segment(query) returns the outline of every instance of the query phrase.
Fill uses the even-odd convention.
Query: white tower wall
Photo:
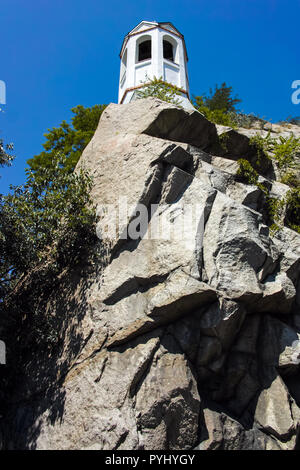
[[[189,98],[189,87],[187,69],[187,55],[183,36],[181,35],[171,23],[160,23],[143,21],[125,37],[120,55],[121,61],[118,103],[127,103],[134,99],[134,95],[135,91],[141,88],[145,82],[154,78],[162,77],[165,82],[175,85],[181,90],[181,97],[179,97],[182,105],[186,108],[193,108]],[[164,57],[164,40],[169,43],[169,51],[172,50],[173,56],[173,60]],[[147,57],[139,61],[139,50],[142,43]],[[151,58],[147,56],[150,50],[147,46],[146,41],[151,41]]]

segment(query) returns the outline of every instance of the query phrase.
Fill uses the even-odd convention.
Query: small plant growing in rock
[[[180,104],[180,100],[177,96],[181,96],[181,93],[177,87],[164,81],[162,77],[158,78],[154,77],[151,81],[147,76],[143,87],[135,92],[135,98],[140,99],[151,97],[155,97],[162,100],[175,105],[179,107],[183,107]]]
[[[299,170],[300,166],[300,139],[297,138],[292,134],[289,138],[279,137],[279,142],[274,142],[273,147],[274,157],[277,163],[278,167],[282,174],[294,168]]]
[[[284,137],[280,136],[278,140],[272,138],[269,132],[265,138],[258,134],[250,138],[250,143],[256,148],[257,154],[257,162],[258,168],[264,158],[272,159],[275,163],[280,173],[282,183],[287,184],[291,189],[281,198],[267,197],[268,212],[272,223],[270,228],[273,233],[280,229],[284,225],[300,233],[300,188],[299,179],[300,145],[300,139],[296,138],[293,134],[289,137]],[[255,184],[256,175],[250,164],[241,159],[239,173],[249,183]],[[266,197],[269,194],[265,191]]]
[[[293,125],[300,126],[300,116],[296,117],[292,117],[290,116],[283,120],[279,121],[278,124],[288,126],[286,127],[290,127],[290,125]]]
[[[284,198],[280,199],[281,198],[269,197],[267,200],[268,212],[270,219],[271,223],[270,227],[270,231],[273,235],[283,226],[284,222],[284,218],[285,202]]]
[[[282,198],[268,198],[269,215],[272,221],[272,224],[270,228],[273,233],[277,231],[284,225],[297,232],[300,233],[300,188],[294,188],[289,190],[286,195]]]
[[[259,174],[253,167],[249,161],[245,159],[239,159],[238,161],[239,167],[237,173],[237,175],[238,179],[247,184],[249,184],[257,186],[262,192],[265,196],[269,196],[269,191],[268,189],[263,183],[259,182]]]
[[[300,177],[299,172],[292,170],[287,170],[281,177],[281,182],[284,184],[288,185],[288,186],[296,188],[300,186]]]
[[[249,143],[254,147],[255,147],[257,154],[257,159],[256,163],[259,167],[260,166],[262,162],[262,160],[266,159],[270,159],[269,151],[270,152],[273,150],[274,140],[271,138],[270,131],[269,131],[266,137],[262,137],[259,133],[251,137]]]
[[[285,221],[288,226],[292,229],[300,233],[300,187],[296,188],[293,188],[289,190],[285,198],[286,208],[286,212]]]
[[[241,112],[238,113],[231,110],[228,114],[237,127],[246,128],[255,128],[264,129],[264,127],[267,122],[265,119],[253,113],[248,114]]]
[[[258,172],[254,169],[248,160],[242,158],[238,160],[239,168],[237,172],[237,175],[240,180],[248,184],[258,185],[257,184],[259,176]]]
[[[227,146],[229,138],[229,137],[228,133],[225,132],[219,135],[219,142],[221,146],[222,149],[226,152],[228,151],[228,147]]]

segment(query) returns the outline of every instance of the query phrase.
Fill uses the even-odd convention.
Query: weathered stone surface
[[[233,129],[225,126],[217,125],[218,138],[215,143],[211,148],[211,151],[216,155],[230,159],[237,160],[241,158],[248,160],[254,168],[257,168],[257,154],[255,146],[251,142],[250,138],[258,133],[257,130],[249,129]],[[260,173],[266,176],[274,176],[274,169],[271,160],[266,158],[260,159],[259,169]],[[269,133],[266,131],[260,131],[259,133],[262,137],[266,137]]]
[[[108,352],[104,350],[93,355],[72,368],[66,376],[61,386],[56,393],[56,400],[47,404],[47,396],[42,396],[41,401],[21,404],[18,408],[18,426],[13,444],[14,448],[21,448],[25,447],[43,449],[80,449],[91,448],[106,449],[139,448],[139,440],[135,424],[135,416],[132,404],[132,395],[145,370],[151,362],[155,351],[159,345],[159,330],[154,337],[142,337],[140,343],[133,344],[126,351],[118,350]],[[30,431],[25,436],[22,430],[22,421],[26,419],[30,425]],[[57,400],[61,393],[61,401]],[[32,420],[38,415],[38,420]]]
[[[273,240],[281,254],[280,267],[280,271],[286,273],[289,278],[293,283],[296,287],[297,282],[300,278],[300,239],[299,235],[295,232],[285,227],[277,233],[273,239]]]
[[[108,345],[117,344],[135,336],[134,332],[139,334],[155,327],[175,320],[184,315],[190,313],[200,305],[205,305],[215,298],[215,292],[205,284],[190,277],[180,271],[176,271],[168,279],[165,283],[152,288],[144,295],[141,293],[126,298],[118,303],[119,323],[119,329],[116,328],[117,324],[115,322],[112,338],[108,341]],[[117,309],[107,311],[109,316]]]
[[[203,409],[204,420],[201,437],[202,441],[196,449],[203,450],[282,450],[280,443],[274,437],[268,436],[256,428],[247,430],[238,422],[228,416],[224,413],[220,413],[207,408]]]
[[[221,140],[220,152],[224,155],[229,156],[234,159],[247,157],[249,155],[254,155],[255,153],[254,149],[249,142],[251,135],[255,135],[255,132],[242,129],[237,130],[227,127],[228,126],[216,125],[217,132]]]
[[[226,299],[220,299],[219,301],[211,305],[202,315],[200,321],[200,331],[207,336],[215,336],[218,338],[224,349],[228,349],[235,338],[246,316],[246,311],[242,305]]]
[[[236,203],[225,195],[218,192],[205,229],[203,244],[204,266],[210,285],[230,298],[243,299],[252,298],[256,300],[262,296],[262,288],[259,281],[259,275],[268,259],[272,256],[267,227],[264,226],[260,215]],[[242,277],[238,274],[243,272]]]
[[[197,443],[198,421],[200,401],[197,389],[197,385],[185,358],[172,337],[167,335],[162,339],[161,346],[155,354],[151,367],[136,396],[136,407],[138,426],[143,436],[143,442],[145,450],[166,449],[174,450],[183,449],[190,449]]]
[[[149,121],[152,120],[149,126],[142,131],[143,133],[157,137],[191,144],[202,149],[208,148],[211,143],[216,139],[217,134],[215,125],[208,121],[202,114],[195,110],[189,112],[174,108],[174,105],[168,108],[160,103],[157,107],[155,119],[148,115]]]
[[[266,312],[272,311],[279,314],[286,314],[290,312],[294,301],[296,296],[296,291],[293,283],[290,279],[285,272],[280,272],[275,275],[269,275],[265,280],[263,286],[264,286],[263,297],[258,304],[258,310]]]
[[[270,385],[270,387],[263,390],[258,399],[255,414],[255,419],[259,426],[267,432],[282,440],[290,440],[292,436],[296,434],[295,423],[293,419],[288,392],[280,376],[277,376]]]
[[[268,316],[263,319],[263,327],[260,339],[261,359],[267,364],[272,367],[277,367],[282,375],[289,375],[295,373],[299,370],[300,360],[300,334],[295,330],[286,324],[274,318]]]
[[[216,126],[195,111],[185,111],[156,99],[150,98],[125,105],[108,105],[93,138],[83,153],[78,166],[89,170],[94,179],[92,198],[100,210],[97,230],[99,241],[93,252],[93,265],[88,256],[81,265],[61,274],[52,292],[46,293],[45,315],[56,337],[49,346],[44,338],[32,338],[29,315],[17,331],[9,332],[20,362],[2,413],[2,448],[19,449],[76,449],[179,450],[200,449],[251,450],[295,449],[299,444],[300,409],[299,374],[300,350],[300,235],[286,228],[270,236],[264,212],[264,196],[258,187],[242,183],[237,177],[239,157],[255,161],[256,153],[248,140],[257,130],[234,130],[218,127],[218,133],[227,135],[218,142]],[[272,168],[266,167],[259,181],[267,185],[273,195],[286,191],[286,186],[273,181]],[[126,198],[127,211],[122,220],[105,218],[107,204],[117,212]],[[14,316],[22,318],[26,309],[21,309]],[[279,137],[281,130],[274,127],[273,133]]]

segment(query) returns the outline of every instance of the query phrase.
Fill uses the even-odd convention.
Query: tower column
[[[133,36],[129,42],[128,40],[127,51],[127,58],[128,56],[127,62],[128,66],[127,67],[127,83],[132,85],[130,86],[134,86],[135,82],[135,67],[136,47],[136,42],[137,38],[135,35],[134,38]]]
[[[156,52],[156,56],[155,61],[156,59],[155,76],[158,78],[163,77],[163,51],[162,38],[161,33],[159,29],[155,29]]]
[[[185,67],[183,67],[184,62],[185,64],[184,54],[184,50],[182,41],[179,41],[178,48],[179,46],[179,59],[180,69],[179,76],[180,74],[179,83],[180,83],[179,87],[184,89],[187,90],[188,90],[188,85],[186,80]]]

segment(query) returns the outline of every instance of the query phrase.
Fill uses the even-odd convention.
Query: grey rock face
[[[15,449],[161,449],[180,450],[197,449],[256,450],[293,449],[299,447],[300,399],[299,385],[300,343],[300,319],[299,274],[300,236],[286,228],[271,237],[262,210],[262,195],[257,187],[244,184],[237,180],[237,158],[246,156],[251,160],[254,156],[247,132],[217,128],[196,111],[186,111],[152,98],[123,105],[110,104],[103,114],[93,138],[83,153],[78,165],[89,170],[94,179],[92,194],[95,205],[109,204],[115,210],[119,209],[120,198],[126,198],[129,210],[111,240],[103,239],[98,242],[102,254],[93,268],[84,259],[81,267],[62,276],[58,289],[48,294],[46,314],[54,318],[61,339],[54,348],[24,357],[23,369],[10,397],[3,425],[3,447]],[[136,217],[136,210],[142,203],[146,209],[146,223],[138,239],[121,237]],[[227,151],[220,151],[217,135],[227,132]],[[100,214],[97,229],[99,236],[105,234],[107,220]],[[168,237],[152,237],[153,230],[161,226]],[[267,183],[276,191],[276,181]],[[270,168],[264,168],[264,174],[270,176]],[[189,217],[193,207],[193,222]]]

